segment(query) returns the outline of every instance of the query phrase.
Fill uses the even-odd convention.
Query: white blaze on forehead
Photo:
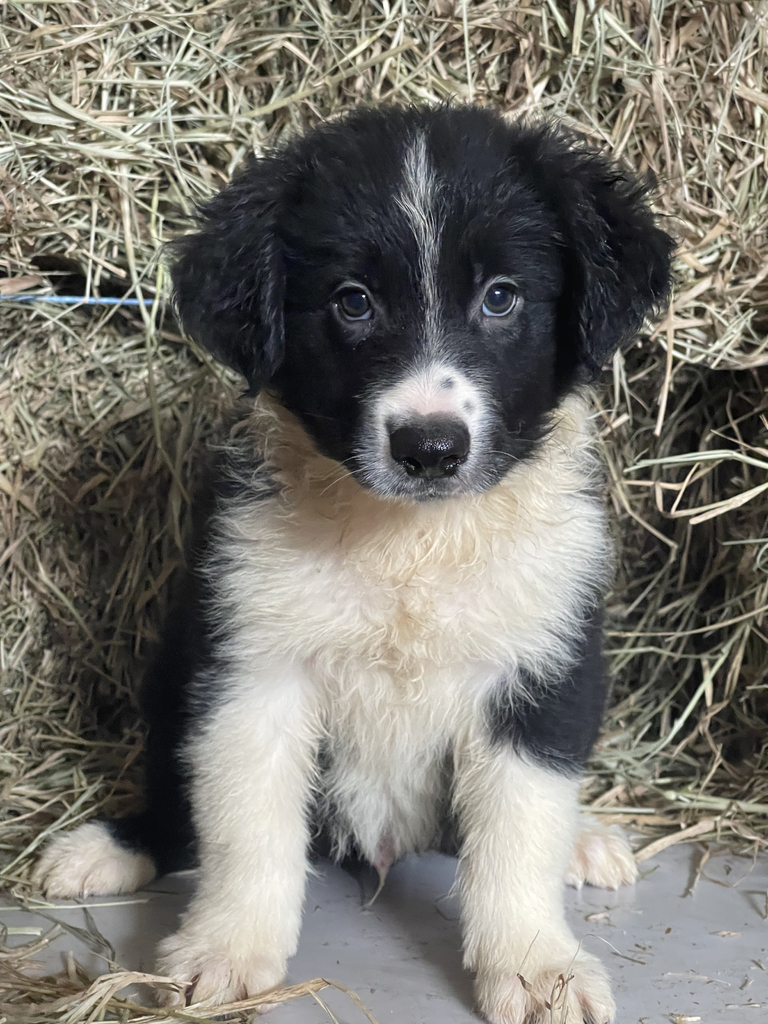
[[[440,226],[436,209],[436,184],[433,170],[430,164],[425,134],[419,133],[405,154],[403,182],[403,191],[397,198],[398,205],[407,217],[417,243],[419,264],[418,268],[424,306],[425,341],[432,342],[437,339],[439,310],[437,280]]]

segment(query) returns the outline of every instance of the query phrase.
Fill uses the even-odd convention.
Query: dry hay
[[[162,295],[162,271],[156,258],[161,241],[184,229],[191,205],[225,183],[244,155],[301,126],[360,102],[474,100],[516,115],[538,111],[561,116],[640,171],[653,168],[660,181],[659,208],[681,243],[674,304],[667,320],[614,360],[598,402],[621,552],[618,580],[610,602],[609,653],[615,676],[613,703],[586,791],[587,800],[658,839],[683,825],[682,839],[708,834],[765,846],[768,800],[766,648],[768,460],[765,383],[768,348],[768,2],[613,0],[453,3],[449,0],[295,0],[213,0],[209,3],[19,0],[3,5],[0,28],[0,182],[3,291],[45,291],[68,278],[41,272],[38,256],[66,257],[80,265],[88,294]],[[187,484],[191,462],[239,385],[153,311],[3,304],[0,385],[0,588],[0,761],[4,798],[0,836],[4,885],[22,897],[30,861],[42,837],[105,808],[120,812],[135,800],[141,740],[134,699],[140,666],[157,634],[189,519]],[[35,991],[14,972],[5,987],[5,1009],[48,1003],[43,1019],[81,1019],[76,1009],[55,1010],[54,1000],[72,994],[60,981]]]

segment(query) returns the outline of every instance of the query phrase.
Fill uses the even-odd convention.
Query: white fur
[[[375,416],[384,423],[391,422],[395,427],[415,417],[442,416],[464,420],[472,434],[478,430],[482,421],[482,410],[488,399],[460,370],[444,362],[431,362],[396,385],[381,393],[376,404]]]
[[[206,719],[187,753],[193,772],[193,805],[202,847],[201,885],[179,932],[163,943],[161,969],[194,989],[193,999],[221,1002],[277,985],[297,942],[306,872],[307,802],[320,781],[312,775],[319,743],[329,748],[331,766],[316,796],[334,809],[338,849],[354,841],[379,866],[406,851],[424,849],[434,838],[447,758],[454,758],[456,805],[466,836],[462,878],[467,962],[477,970],[481,1008],[497,1024],[521,1024],[528,1014],[541,1014],[558,976],[571,977],[562,997],[569,1009],[608,1021],[613,1007],[603,968],[578,948],[564,922],[561,891],[574,835],[577,783],[520,760],[505,743],[490,746],[484,715],[490,688],[503,674],[514,694],[521,668],[554,685],[570,664],[586,601],[604,581],[608,558],[602,508],[588,486],[593,468],[587,405],[580,397],[565,402],[541,451],[487,492],[431,503],[386,500],[365,490],[336,463],[321,457],[293,418],[263,396],[255,408],[249,443],[265,456],[260,502],[234,500],[217,520],[223,587],[218,614],[227,631],[228,668],[213,682],[222,702]],[[267,497],[270,478],[278,482],[278,494]]]
[[[637,867],[632,851],[626,838],[619,827],[607,825],[588,815],[583,815],[580,828],[565,876],[566,884],[579,888],[585,883],[596,887],[615,890],[624,885],[633,884],[637,878]]]
[[[570,636],[578,630],[585,603],[605,578],[608,559],[603,508],[588,488],[592,471],[587,403],[575,397],[564,404],[540,453],[486,492],[437,502],[386,501],[362,488],[336,463],[317,454],[305,434],[286,413],[262,399],[257,410],[254,443],[264,448],[267,474],[271,472],[282,490],[275,498],[235,506],[221,518],[219,547],[228,565],[221,616],[256,653],[304,665],[336,711],[339,697],[365,699],[371,723],[387,723],[394,708],[409,712],[421,700],[441,719],[453,701],[482,696],[489,680],[523,666],[538,676],[557,674],[571,662]]]
[[[484,442],[487,438],[489,425],[489,402],[487,394],[458,369],[440,358],[425,363],[405,376],[401,381],[371,396],[365,432],[365,442],[361,448],[359,461],[369,481],[379,493],[388,493],[389,489],[397,486],[402,471],[392,460],[390,449],[390,431],[415,419],[438,417],[456,420],[465,425],[470,436],[470,454],[460,470],[467,490],[481,490],[482,470],[477,464],[480,453],[485,453]]]
[[[420,284],[424,306],[423,339],[425,351],[434,350],[440,342],[439,292],[437,282],[441,225],[438,217],[437,204],[437,188],[427,149],[427,141],[423,133],[419,133],[404,157],[403,189],[396,202],[405,214],[417,243],[419,259]]]
[[[481,714],[490,685],[505,673],[514,688],[517,668],[524,666],[539,677],[557,677],[567,666],[572,653],[567,639],[577,630],[586,595],[606,570],[604,519],[600,503],[584,491],[591,466],[582,453],[587,440],[587,410],[582,400],[569,401],[541,454],[487,493],[436,503],[387,502],[363,489],[334,463],[316,454],[303,433],[282,411],[263,400],[259,404],[257,433],[283,490],[277,498],[239,507],[221,520],[221,547],[230,565],[221,615],[247,653],[234,657],[250,666],[251,680],[276,659],[304,667],[317,690],[321,722],[333,755],[328,794],[349,829],[337,837],[342,849],[353,834],[369,856],[389,833],[398,852],[421,847],[433,837],[431,803],[444,757],[457,725]]]
[[[194,1000],[224,1002],[252,995],[281,983],[287,959],[297,948],[307,868],[306,854],[309,838],[307,816],[319,731],[314,687],[304,672],[279,660],[267,662],[247,633],[241,631],[239,643],[231,650],[231,670],[216,683],[226,690],[227,699],[206,721],[187,753],[193,773],[193,811],[200,842],[201,873],[198,889],[179,931],[161,944],[160,970],[194,989]],[[172,993],[168,1001],[176,1002],[181,997]]]
[[[72,898],[133,892],[155,877],[155,867],[151,859],[116,843],[105,825],[98,822],[89,822],[72,832],[58,836],[48,845],[36,866],[32,881],[51,898]]]
[[[458,777],[457,808],[471,830],[463,869],[468,960],[479,971],[487,1012],[492,1013],[499,991],[515,981],[518,962],[539,929],[545,937],[533,958],[534,978],[566,969],[577,948],[564,922],[560,896],[576,811],[576,783],[524,764],[500,743],[498,759],[488,753],[484,709],[489,688],[504,672],[513,688],[518,667],[552,679],[566,668],[572,653],[566,639],[577,626],[586,595],[604,571],[606,553],[601,505],[584,491],[588,474],[586,405],[569,401],[541,455],[485,494],[425,505],[384,501],[364,490],[334,463],[321,457],[288,415],[262,398],[256,413],[256,433],[281,493],[257,504],[235,504],[221,516],[219,546],[228,566],[220,615],[235,638],[226,649],[232,668],[215,684],[226,698],[192,745],[195,818],[202,840],[202,886],[179,933],[163,944],[162,970],[195,986],[195,998],[223,1000],[278,981],[297,940],[305,873],[306,817],[315,748],[322,738],[332,755],[321,798],[336,810],[337,846],[343,850],[353,837],[368,859],[379,862],[428,845],[433,838],[446,758],[452,749]],[[598,963],[579,955],[580,1000],[601,1015],[612,1005]],[[493,881],[493,851],[506,896]]]
[[[564,918],[562,881],[577,822],[577,782],[525,762],[507,744],[491,744],[484,729],[457,745],[455,802],[464,831],[460,876],[463,910],[465,965],[478,973],[477,989],[480,1009],[489,1020],[501,1024],[523,1024],[531,1019],[580,1021],[586,1016],[601,1024],[613,1019],[615,1009],[606,972],[595,958],[581,951]],[[553,1006],[551,1019],[547,1009],[548,1000]]]

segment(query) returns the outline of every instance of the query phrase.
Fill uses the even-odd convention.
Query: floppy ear
[[[223,362],[242,373],[249,382],[249,394],[255,394],[266,384],[282,360],[284,345],[284,269],[275,231],[283,183],[283,170],[277,158],[260,158],[196,213],[200,231],[169,242],[168,253],[176,308],[182,329]]]
[[[617,347],[640,329],[646,316],[659,316],[666,305],[671,283],[671,258],[676,242],[657,226],[647,198],[656,183],[651,179],[641,181],[601,153],[585,146],[579,139],[559,129],[548,128],[539,135],[539,164],[549,201],[558,211],[566,264],[565,325],[571,337],[576,339],[575,361],[586,378],[594,378]]]

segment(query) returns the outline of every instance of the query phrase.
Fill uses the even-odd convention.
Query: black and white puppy
[[[486,109],[446,108],[358,110],[315,129],[255,162],[201,212],[199,231],[173,245],[172,272],[179,317],[188,333],[247,378],[255,401],[248,422],[218,454],[218,477],[192,557],[185,592],[147,686],[148,768],[146,808],[136,817],[84,826],[55,840],[40,860],[35,879],[52,896],[132,891],[155,875],[200,860],[200,886],[178,932],[162,944],[160,970],[186,984],[195,999],[224,1002],[276,986],[298,942],[310,841],[322,829],[339,857],[353,852],[384,872],[400,855],[434,846],[448,817],[459,834],[465,965],[476,972],[479,1008],[496,1024],[549,1019],[553,1002],[573,1020],[608,1021],[615,1012],[606,971],[577,944],[564,919],[563,879],[616,886],[635,874],[623,839],[594,825],[577,837],[579,774],[598,731],[605,691],[601,662],[601,603],[611,561],[584,388],[619,344],[664,304],[669,285],[672,239],[655,225],[642,184],[559,128],[511,124]]]

